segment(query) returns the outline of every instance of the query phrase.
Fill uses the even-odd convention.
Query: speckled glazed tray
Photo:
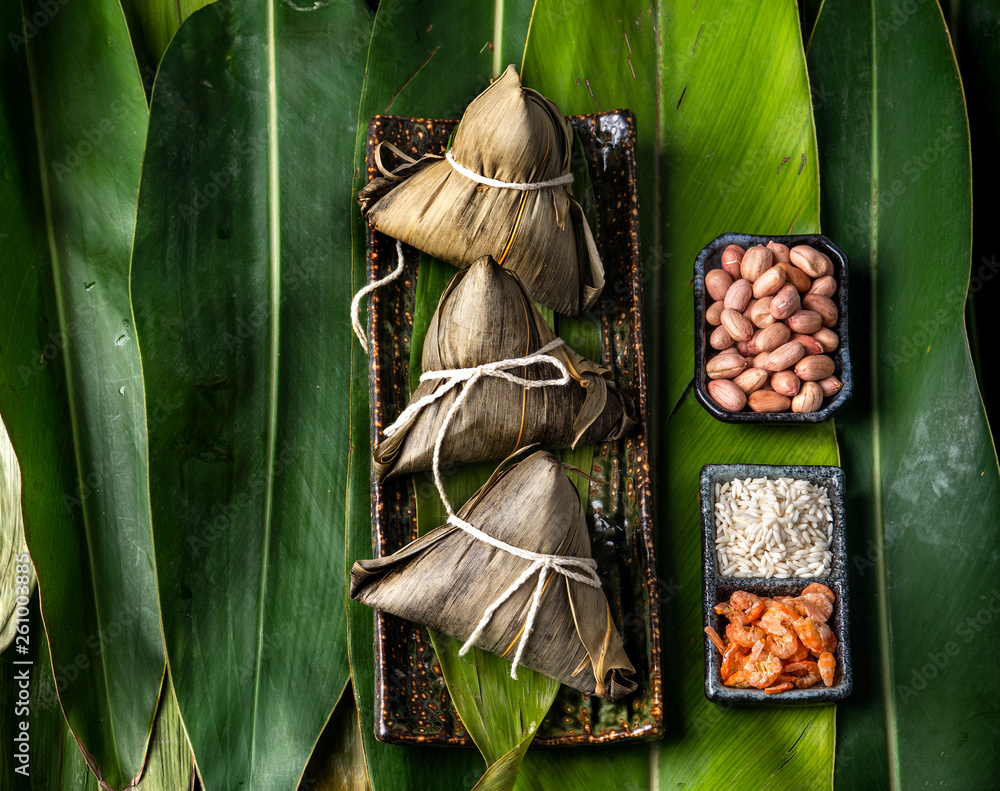
[[[640,425],[625,439],[596,447],[592,475],[602,483],[592,483],[588,496],[588,517],[593,553],[627,653],[636,668],[637,691],[615,702],[585,695],[564,685],[532,744],[544,746],[580,745],[654,738],[663,733],[663,704],[658,623],[658,587],[652,542],[651,493],[638,231],[633,116],[627,110],[571,118],[587,158],[597,206],[596,240],[606,269],[606,285],[594,311],[602,332],[602,361],[613,368],[617,385],[634,398]],[[398,743],[474,746],[451,702],[426,628],[376,610],[375,618],[376,660],[375,733],[380,740]],[[404,276],[373,294],[369,316],[371,425],[373,447],[407,403],[416,267],[409,265]],[[411,475],[372,481],[373,547],[376,557],[391,554],[416,537],[414,484]],[[414,158],[429,153],[443,154],[455,122],[377,115],[369,125],[367,179],[375,178],[373,147],[385,139]],[[369,230],[368,249],[368,282],[387,274],[395,265],[395,241]],[[412,262],[418,252],[403,247]]]
[[[829,624],[838,641],[835,657],[837,666],[833,686],[828,688],[820,684],[812,688],[791,690],[770,696],[757,689],[741,689],[725,686],[720,677],[721,656],[709,639],[705,638],[705,694],[708,699],[726,705],[761,706],[815,705],[835,702],[846,698],[853,690],[853,669],[849,639],[850,623],[847,556],[845,537],[845,483],[843,470],[839,467],[806,465],[788,466],[737,464],[704,465],[700,476],[703,576],[703,625],[712,627],[721,634],[727,621],[714,612],[714,605],[729,598],[735,590],[743,590],[762,596],[797,595],[811,582],[823,583],[832,589],[837,599]],[[831,572],[828,576],[796,579],[737,578],[722,576],[716,558],[715,485],[736,479],[765,478],[775,480],[782,477],[804,480],[827,488],[833,520],[831,550],[833,557]]]

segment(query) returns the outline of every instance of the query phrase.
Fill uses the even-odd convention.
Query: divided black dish
[[[735,233],[724,233],[704,247],[696,258],[694,269],[695,328],[694,337],[695,359],[695,395],[704,408],[718,420],[733,423],[815,423],[827,421],[842,407],[853,391],[853,380],[849,351],[848,320],[848,261],[843,252],[825,236],[818,234],[772,236]],[[838,393],[824,398],[820,410],[809,413],[780,412],[758,413],[749,410],[730,412],[721,408],[708,393],[708,378],[704,368],[712,350],[708,343],[709,327],[705,320],[705,313],[711,302],[706,293],[704,279],[706,273],[713,269],[721,269],[721,253],[730,245],[735,244],[747,249],[758,244],[766,245],[771,240],[789,247],[808,245],[826,254],[832,262],[838,286],[834,299],[839,313],[837,324],[832,328],[839,338],[839,347],[830,354],[835,364],[835,374],[844,385]]]
[[[833,686],[828,688],[821,683],[809,689],[795,689],[768,696],[763,690],[725,687],[720,675],[721,654],[705,635],[705,693],[709,700],[730,705],[803,705],[829,703],[846,698],[852,690],[853,676],[849,640],[849,598],[844,516],[845,488],[843,469],[830,466],[782,466],[739,464],[704,465],[700,478],[700,492],[703,541],[703,627],[712,627],[722,635],[727,620],[713,612],[715,604],[728,599],[735,590],[744,590],[761,596],[795,595],[812,582],[824,583],[834,591],[836,600],[829,624],[838,641],[835,657],[837,666]],[[827,487],[833,519],[832,562],[830,575],[824,577],[780,579],[722,577],[718,570],[715,549],[715,485],[736,479],[759,478],[777,479],[784,477],[803,480]]]

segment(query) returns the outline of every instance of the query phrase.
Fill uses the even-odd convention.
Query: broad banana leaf
[[[27,20],[23,38],[11,34],[1,59],[4,82],[0,136],[6,161],[0,195],[6,237],[2,243],[0,404],[22,471],[25,533],[36,571],[62,707],[71,730],[95,772],[109,787],[122,788],[141,772],[165,668],[155,594],[146,475],[146,448],[143,388],[132,323],[127,277],[146,121],[146,103],[121,8],[115,0],[64,4],[29,1],[23,7]],[[4,30],[19,30],[17,3],[6,3],[3,9]],[[27,101],[29,73],[33,110]]]
[[[178,703],[206,791],[293,788],[349,677],[343,607],[344,485],[347,475],[350,323],[346,320],[350,300],[348,211],[357,107],[362,77],[371,14],[360,0],[340,0],[320,6],[222,1],[196,12],[175,36],[161,64],[153,97],[132,267],[132,295],[148,393],[151,505],[163,633]]]
[[[208,4],[212,0],[121,0],[122,7],[128,20],[128,26],[144,80],[148,88],[152,87],[159,63],[173,36],[185,20],[196,11]]]
[[[36,603],[33,599],[28,623],[31,648],[28,656],[13,655],[5,676],[16,681],[10,688],[15,694],[23,677],[29,680],[30,701],[28,714],[21,715],[13,705],[7,713],[9,720],[19,732],[19,722],[28,721],[27,762],[14,758],[10,775],[12,789],[22,791],[100,791],[100,785],[88,766],[62,716],[45,635]],[[134,787],[138,791],[192,791],[195,777],[193,757],[182,726],[168,679],[164,686],[164,694],[155,719],[149,748],[141,778]]]
[[[1000,105],[995,98],[1000,90],[1000,38],[996,24],[998,7],[990,0],[946,0],[942,4],[949,22],[966,98],[970,127],[973,171],[973,203],[976,208],[973,219],[972,267],[967,308],[967,327],[977,375],[987,414],[995,434],[1000,416],[1000,390],[993,377],[983,375],[982,362],[991,360],[992,306],[1000,297],[1000,269],[991,220],[1000,210],[1000,199],[993,185],[1000,179],[1000,155],[995,144],[1000,134]]]
[[[660,4],[586,4],[568,9],[543,0],[536,8],[526,52],[525,72],[528,83],[576,113],[625,105],[637,113],[643,263],[646,273],[647,348],[653,351],[650,365],[653,383],[654,424],[661,428],[692,376],[692,296],[690,282],[694,258],[702,246],[726,229],[766,233],[808,232],[818,230],[818,167],[802,44],[795,3]],[[703,684],[697,479],[702,464],[754,460],[776,463],[832,463],[837,454],[833,430],[744,431],[715,422],[690,398],[683,399],[653,455],[658,546],[665,596],[661,603],[667,693],[667,736],[652,748],[659,786],[721,784],[725,788],[739,771],[739,788],[760,786],[780,767],[769,788],[821,787],[831,779],[833,750],[833,708],[769,712],[723,711],[704,699]],[[550,763],[581,778],[589,774],[590,755],[557,760],[529,752],[522,774],[536,764]],[[711,761],[734,740],[747,750],[735,766]],[[566,25],[579,17],[580,34],[567,37]],[[795,743],[795,760],[784,762]]]
[[[367,123],[372,115],[385,112],[427,118],[458,118],[468,103],[508,64],[520,62],[531,9],[529,0],[512,0],[489,5],[471,0],[454,3],[405,4],[397,0],[387,0],[379,5],[369,51],[367,73],[358,121],[355,190],[363,183]],[[471,788],[483,773],[483,761],[472,751],[449,751],[443,761],[441,751],[385,745],[375,742],[373,717],[374,691],[373,615],[369,608],[347,601],[352,671],[371,786],[375,789]],[[371,450],[368,387],[368,361],[359,343],[352,346],[352,452],[349,484],[348,561],[371,556],[370,481]],[[365,226],[356,204],[351,207],[353,227],[353,277],[355,290],[366,283]]]
[[[25,609],[35,587],[35,575],[25,543],[21,510],[21,482],[20,469],[4,423],[0,415],[0,653],[6,650],[15,640],[19,620],[23,620]],[[20,643],[27,645],[23,634]],[[19,606],[22,617],[18,619]]]
[[[540,0],[535,11],[525,56],[525,82],[555,100],[567,114],[627,107],[637,115],[640,205],[646,314],[661,318],[647,327],[647,361],[655,396],[651,397],[654,440],[693,376],[693,304],[690,283],[694,258],[703,246],[724,231],[780,234],[804,232],[818,224],[817,157],[806,73],[795,0],[704,3],[597,0],[562,3],[555,0]]]
[[[852,263],[852,354],[861,385],[838,423],[848,484],[856,677],[860,682],[853,697],[838,709],[837,787],[916,787],[996,788],[1000,782],[1000,719],[981,682],[982,657],[995,655],[1000,645],[995,627],[1000,610],[1000,472],[973,371],[963,319],[970,274],[971,197],[969,141],[962,90],[943,17],[936,3],[898,5],[885,1],[838,0],[823,5],[808,52],[811,74],[828,99],[815,107],[821,156],[825,232],[843,248]]]
[[[340,699],[316,745],[299,785],[299,791],[369,791],[368,779],[358,713],[350,684]]]

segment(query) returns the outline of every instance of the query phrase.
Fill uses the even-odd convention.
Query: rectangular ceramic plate
[[[664,732],[658,622],[657,582],[652,541],[647,413],[634,148],[634,121],[630,112],[620,111],[571,118],[586,154],[599,216],[595,237],[606,269],[606,286],[595,310],[602,331],[602,362],[612,367],[617,385],[632,396],[638,409],[638,428],[625,439],[596,447],[593,475],[603,483],[590,485],[588,517],[593,549],[615,619],[636,670],[637,691],[615,703],[562,687],[533,744],[547,746],[602,743],[654,738]],[[452,705],[425,627],[376,611],[376,737],[386,742],[473,746]],[[412,264],[402,278],[372,294],[369,316],[371,425],[373,447],[408,402],[410,345],[413,322],[415,279]],[[372,481],[373,547],[376,557],[391,554],[416,537],[415,500],[411,475]],[[412,157],[444,153],[448,137],[457,122],[377,115],[369,124],[367,178],[376,176],[373,147],[385,139]],[[394,241],[370,229],[368,243],[368,282],[386,275],[395,265]]]
[[[849,265],[845,254],[825,236],[818,234],[783,236],[763,236],[738,233],[725,233],[709,243],[697,256],[694,269],[695,327],[695,395],[704,408],[718,420],[733,423],[814,423],[827,421],[842,407],[853,391],[853,378],[849,352],[848,315],[848,285]],[[778,412],[774,413],[755,413],[748,408],[738,412],[729,412],[718,406],[708,393],[708,380],[705,370],[706,360],[716,353],[708,344],[709,326],[705,321],[705,314],[711,303],[704,286],[705,275],[713,269],[721,269],[721,254],[729,245],[736,244],[746,249],[772,240],[785,246],[809,245],[826,254],[833,264],[838,288],[833,298],[838,308],[838,320],[833,329],[840,341],[838,348],[830,355],[836,364],[834,373],[843,383],[842,389],[833,396],[825,397],[819,410],[811,413]]]
[[[835,702],[848,696],[854,686],[849,641],[849,600],[844,518],[845,490],[843,470],[838,467],[813,465],[787,466],[728,464],[724,465],[706,465],[701,472],[700,489],[703,541],[703,615],[705,627],[711,626],[722,636],[727,620],[713,611],[716,603],[727,600],[735,590],[745,590],[760,596],[796,595],[811,582],[819,582],[831,588],[836,598],[833,614],[828,624],[839,642],[835,654],[837,667],[833,686],[828,688],[821,684],[805,689],[797,689],[770,696],[757,689],[739,689],[725,686],[720,677],[721,656],[711,641],[705,638],[705,693],[710,700],[733,705],[803,705]],[[830,576],[818,578],[782,579],[724,577],[719,572],[715,548],[715,485],[736,479],[757,478],[777,479],[787,477],[827,487],[833,521],[831,549],[833,557]]]

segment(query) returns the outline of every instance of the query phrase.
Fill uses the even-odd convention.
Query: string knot
[[[447,522],[463,530],[475,538],[503,551],[531,562],[522,573],[484,612],[474,631],[460,649],[459,656],[464,656],[479,637],[490,621],[494,613],[534,575],[538,576],[525,623],[518,642],[518,647],[512,660],[511,677],[517,680],[517,668],[532,632],[546,582],[550,574],[557,573],[566,578],[598,589],[602,585],[597,574],[597,563],[591,558],[537,553],[508,544],[480,530],[452,513]]]

